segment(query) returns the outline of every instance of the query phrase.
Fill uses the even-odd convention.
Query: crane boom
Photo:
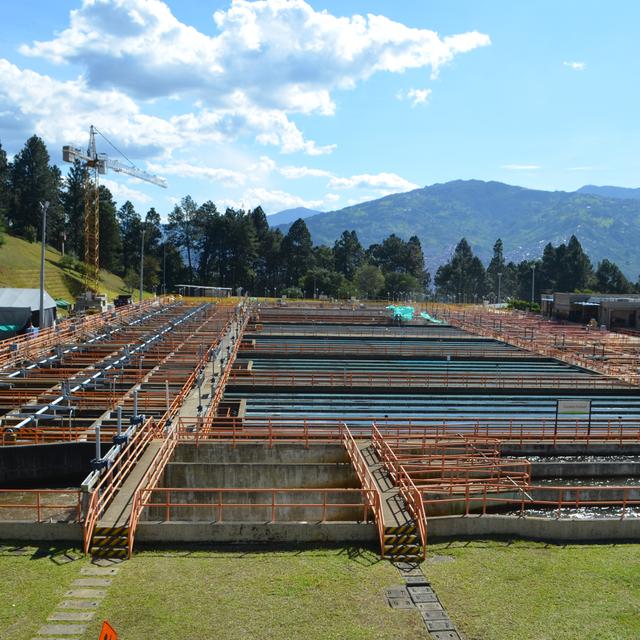
[[[167,189],[166,179],[151,174],[130,164],[125,164],[102,153],[98,153],[96,149],[96,137],[97,129],[91,124],[89,135],[89,144],[86,152],[79,148],[69,145],[63,146],[63,161],[72,163],[77,160],[84,164],[87,170],[84,194],[85,198],[84,207],[84,244],[85,284],[88,292],[97,292],[99,281],[99,176],[107,173],[109,169],[115,172],[125,174]],[[114,145],[104,138],[117,150]]]

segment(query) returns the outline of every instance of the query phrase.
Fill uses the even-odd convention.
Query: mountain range
[[[574,192],[534,190],[493,181],[457,180],[379,198],[334,211],[309,213],[309,209],[304,210],[306,223],[316,244],[332,244],[344,230],[355,230],[365,248],[393,233],[405,239],[417,234],[421,241],[428,267],[432,271],[448,260],[457,242],[464,236],[485,263],[490,259],[494,242],[499,236],[503,241],[506,260],[518,260],[539,258],[546,243],[561,244],[575,234],[595,264],[605,257],[615,262],[635,282],[640,272],[640,189],[586,186]],[[268,217],[271,224],[286,232],[293,220],[282,221],[276,217],[295,209]]]

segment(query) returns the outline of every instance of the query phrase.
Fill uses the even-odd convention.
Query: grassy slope
[[[6,550],[0,550],[0,639],[5,640],[31,640],[61,600],[64,593],[70,588],[73,581],[80,576],[80,567],[89,563],[85,559],[68,562],[70,558],[81,558],[80,553],[76,551],[54,553],[54,555],[38,554],[34,548],[29,548],[27,555],[13,556]]]
[[[352,554],[345,549],[258,553],[205,551],[190,553],[150,551],[136,554],[133,560],[123,564],[82,640],[97,639],[102,620],[109,619],[123,639],[199,640],[203,638],[277,640],[300,638],[308,640],[422,640],[425,636],[424,627],[416,611],[392,610],[385,602],[383,589],[402,583],[399,574],[389,563],[379,561],[376,555],[368,551]],[[5,640],[29,640],[54,609],[88,560],[82,559],[60,566],[51,558],[33,560],[31,555],[12,557],[0,552],[0,639]]]
[[[511,543],[479,541],[430,545],[430,555],[453,556],[454,562],[428,563],[425,570],[454,621],[469,640],[634,640],[640,637],[640,545],[548,545],[524,541]]]
[[[0,287],[14,287],[39,288],[40,259],[41,245],[37,243],[30,243],[16,237],[6,235],[4,244],[0,248]],[[45,258],[45,288],[53,298],[62,298],[73,302],[83,289],[82,276],[79,272],[72,270],[64,270],[58,265],[62,255],[56,250],[48,247]],[[101,291],[108,294],[109,299],[127,291],[121,278],[109,272],[101,270]]]

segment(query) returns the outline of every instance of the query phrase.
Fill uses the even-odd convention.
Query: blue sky
[[[140,166],[168,178],[168,191],[113,174],[106,179],[119,203],[130,197],[141,211],[154,205],[164,215],[186,193],[199,202],[210,199],[221,207],[262,205],[269,214],[295,205],[330,210],[390,193],[454,179],[498,180],[535,188],[573,190],[586,183],[639,187],[639,142],[640,3],[633,1],[464,1],[262,0],[258,1],[156,0],[35,1],[0,4],[0,142],[12,155],[34,131],[44,138],[56,163],[63,143],[85,145],[89,124],[94,124]],[[102,140],[99,150],[113,153]]]

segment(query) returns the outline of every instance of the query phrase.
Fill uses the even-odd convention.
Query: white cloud
[[[296,195],[280,190],[271,190],[261,187],[257,187],[246,190],[239,199],[231,200],[224,200],[225,205],[247,209],[262,206],[264,210],[270,213],[279,211],[285,209],[298,207],[317,208],[324,206],[324,199],[306,200]]]
[[[541,168],[539,165],[531,164],[507,164],[500,167],[505,170],[514,171],[533,171],[537,170]]]
[[[3,114],[1,122],[7,121],[7,128],[19,128],[22,139],[35,132],[50,143],[62,144],[71,143],[84,147],[88,138],[88,126],[91,122],[131,155],[138,158],[170,155],[174,150],[209,143],[220,143],[237,139],[240,135],[253,135],[260,143],[278,145],[283,153],[304,152],[310,155],[318,155],[331,152],[336,145],[317,146],[314,141],[306,140],[296,125],[282,111],[256,108],[248,103],[240,94],[236,95],[236,104],[232,109],[204,110],[177,115],[166,119],[145,114],[134,100],[120,90],[93,90],[82,76],[72,80],[61,81],[29,70],[23,70],[6,60],[0,58],[0,110]]]
[[[234,0],[228,10],[215,11],[214,20],[220,34],[209,36],[179,21],[164,2],[157,0],[84,0],[81,8],[70,12],[70,26],[50,40],[21,46],[22,55],[43,57],[57,63],[70,62],[86,67],[88,82],[94,89],[117,88],[143,99],[192,94],[209,107],[231,107],[235,91],[241,91],[253,105],[290,112],[333,114],[336,108],[330,93],[334,90],[350,88],[378,72],[400,73],[410,69],[430,68],[433,75],[457,55],[490,44],[489,36],[474,31],[441,38],[435,31],[409,27],[380,15],[341,17],[315,10],[303,0]]]
[[[564,61],[563,64],[564,66],[572,69],[578,71],[582,71],[586,69],[586,63],[578,61]]]
[[[148,163],[149,170],[164,175],[174,175],[185,178],[193,178],[217,182],[227,186],[235,187],[244,185],[246,179],[244,174],[233,170],[222,168],[216,168],[192,164],[185,162],[171,162],[167,163]]]
[[[389,173],[384,172],[377,174],[367,174],[355,175],[348,178],[332,177],[328,183],[331,188],[349,189],[358,188],[374,188],[388,190],[392,192],[406,191],[418,188],[418,185],[410,182],[395,173]]]
[[[567,170],[570,171],[589,171],[594,169],[594,167],[592,166],[576,166],[572,167],[568,167]]]
[[[285,177],[289,179],[299,179],[309,177],[332,177],[331,173],[325,170],[303,166],[287,166],[278,168],[278,172]]]
[[[338,194],[331,193],[327,193],[324,198],[326,202],[336,202],[340,200],[341,196]]]
[[[396,94],[397,99],[410,101],[412,107],[415,107],[421,104],[426,104],[430,97],[433,90],[427,88],[421,89],[410,88],[406,93],[401,91]]]
[[[129,200],[138,204],[146,204],[151,202],[152,198],[140,191],[129,187],[123,183],[105,178],[101,178],[100,183],[107,187],[117,201],[122,201]]]

